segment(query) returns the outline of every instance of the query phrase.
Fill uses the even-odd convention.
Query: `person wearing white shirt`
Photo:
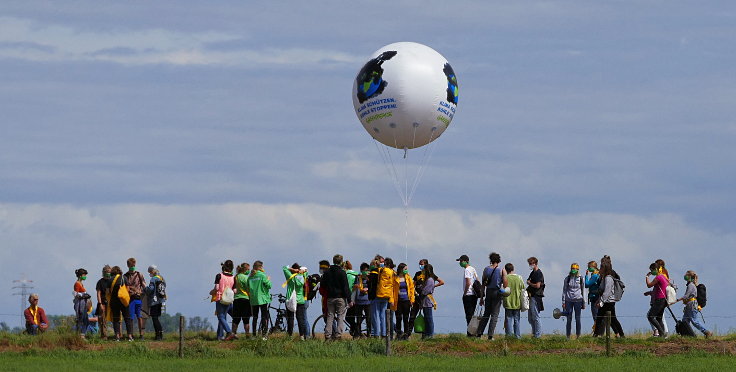
[[[463,286],[463,293],[462,300],[467,324],[469,324],[474,314],[478,298],[473,289],[473,283],[478,279],[477,273],[474,267],[470,266],[469,261],[469,257],[463,253],[456,261],[458,261],[460,266],[464,269]],[[468,333],[467,332],[467,337],[476,337]]]

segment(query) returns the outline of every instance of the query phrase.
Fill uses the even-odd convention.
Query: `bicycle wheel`
[[[322,325],[322,331],[324,328],[324,316],[323,314],[318,317],[317,317],[313,323],[311,330],[311,336],[312,338],[316,338],[316,336],[315,332],[319,323],[320,324]]]

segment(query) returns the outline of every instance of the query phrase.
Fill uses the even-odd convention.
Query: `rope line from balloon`
[[[393,185],[402,202],[405,220],[405,259],[408,260],[409,209],[414,196],[420,182],[424,175],[430,160],[436,147],[435,135],[436,131],[432,131],[429,142],[422,151],[422,155],[417,167],[417,171],[412,181],[410,187],[408,164],[408,148],[404,147],[404,169],[403,180],[399,174],[399,170],[396,163],[393,159],[391,147],[381,143],[374,136],[372,139],[387,172],[392,180]],[[412,143],[412,147],[415,146],[417,126],[414,126],[414,130]],[[394,140],[394,148],[398,148],[398,144],[395,133],[392,133]]]

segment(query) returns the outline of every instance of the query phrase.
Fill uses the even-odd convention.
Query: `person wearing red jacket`
[[[26,330],[29,335],[36,335],[40,332],[44,332],[48,327],[48,321],[44,309],[38,306],[39,297],[38,294],[31,294],[28,299],[30,306],[24,311],[24,315],[26,322]]]

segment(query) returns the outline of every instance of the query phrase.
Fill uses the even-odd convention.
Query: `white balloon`
[[[457,80],[453,69],[444,57],[430,47],[412,42],[400,42],[387,45],[375,52],[357,75],[353,88],[353,102],[356,114],[366,130],[374,138],[385,145],[400,149],[413,149],[427,144],[437,139],[450,124],[456,111],[458,94]]]

